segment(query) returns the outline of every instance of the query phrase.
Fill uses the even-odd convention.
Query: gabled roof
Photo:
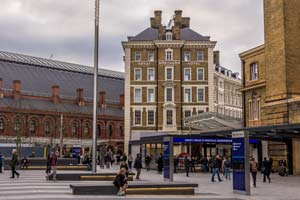
[[[146,29],[140,33],[135,36],[129,37],[128,38],[129,41],[142,41],[157,40],[158,38],[158,30],[150,27]]]
[[[203,36],[200,34],[189,28],[184,28],[180,30],[180,34],[181,40],[196,41],[209,41],[210,37],[208,36]]]

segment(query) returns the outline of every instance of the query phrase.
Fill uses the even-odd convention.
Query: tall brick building
[[[269,141],[264,143],[264,149],[266,149],[265,156],[272,157],[276,162],[280,159],[287,159],[290,164],[292,164],[294,174],[300,174],[300,147],[299,130],[297,126],[300,122],[300,80],[299,82],[300,73],[300,14],[299,10],[300,6],[300,1],[296,0],[264,0],[265,44],[242,53],[240,55],[242,62],[244,103],[245,109],[244,122],[246,127],[261,127],[270,126],[268,135]],[[280,141],[276,140],[276,134],[282,132],[286,134]]]
[[[177,10],[167,26],[162,25],[161,11],[154,11],[155,16],[150,19],[150,27],[135,36],[128,37],[128,41],[122,42],[125,54],[125,150],[129,145],[129,141],[137,141],[144,136],[153,136],[163,134],[185,134],[189,132],[189,126],[185,124],[183,119],[192,115],[199,114],[203,112],[215,112],[215,108],[222,107],[225,115],[225,103],[220,104],[215,97],[215,92],[219,87],[214,85],[215,81],[225,80],[231,83],[240,82],[236,74],[224,68],[219,65],[218,52],[215,52],[215,60],[214,53],[215,41],[211,41],[209,36],[204,36],[196,32],[190,28],[190,17],[182,17],[182,11]],[[131,145],[133,153],[140,151],[140,145]],[[236,109],[232,104],[232,110]],[[242,108],[239,107],[239,114]],[[224,94],[224,88],[221,89]]]
[[[0,51],[0,144],[5,145],[5,144],[14,143],[17,138],[21,139],[22,144],[41,146],[59,146],[60,142],[61,116],[63,116],[63,142],[67,150],[75,146],[85,148],[91,147],[92,141],[92,114],[93,80],[93,68],[85,66],[52,60]],[[116,151],[123,150],[124,125],[123,121],[124,91],[124,77],[123,73],[100,69],[99,74],[99,100],[98,123],[98,144],[102,144]]]

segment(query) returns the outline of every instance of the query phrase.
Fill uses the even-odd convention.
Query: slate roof
[[[158,29],[153,28],[149,27],[140,33],[135,36],[132,36],[128,37],[128,40],[131,41],[148,41],[157,40],[158,38]],[[207,36],[203,36],[200,34],[189,28],[184,28],[180,30],[180,38],[181,40],[194,41],[209,41],[211,37]]]
[[[13,80],[21,80],[21,94],[30,94],[28,95],[51,97],[51,87],[57,84],[60,88],[60,95],[62,98],[75,99],[77,88],[83,88],[84,99],[91,101],[93,96],[93,68],[86,66],[35,57],[0,51],[0,77],[3,81],[3,90],[11,90]],[[77,112],[90,113],[92,108],[91,106],[80,106],[70,103],[64,103],[54,104],[50,101],[38,100],[26,100],[28,99],[15,100],[6,98],[4,99],[0,99],[0,106],[7,106],[19,108],[66,112]],[[106,91],[106,103],[119,103],[119,96],[124,93],[124,73],[101,69],[99,69],[99,91]],[[120,109],[107,108],[99,112],[123,117],[123,111]]]

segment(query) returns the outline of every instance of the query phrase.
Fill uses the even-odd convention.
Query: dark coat
[[[15,167],[18,163],[18,158],[17,154],[13,154],[12,157],[12,161],[11,159],[10,165],[11,167]]]
[[[157,161],[157,168],[159,172],[161,172],[163,168],[163,158],[160,156]]]
[[[142,167],[142,162],[140,157],[137,157],[135,160],[134,164],[134,168],[137,169],[141,169]]]
[[[114,182],[112,183],[118,188],[123,187],[126,183],[127,185],[127,179],[125,175],[118,174],[115,178]]]

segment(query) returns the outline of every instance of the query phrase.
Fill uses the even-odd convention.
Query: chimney
[[[154,12],[154,18],[152,17],[151,19],[150,17],[151,27],[157,29],[160,27],[158,26],[162,26],[161,21],[162,23],[162,17],[161,19],[162,11],[158,10],[157,10],[155,11]]]
[[[59,86],[57,85],[53,85],[52,88],[52,99],[54,103],[59,103],[60,98],[59,97]]]
[[[13,92],[12,90],[13,98],[16,99],[20,99],[21,95],[20,88],[21,90],[21,81],[19,80],[14,80],[13,83]]]
[[[213,54],[213,60],[215,65],[218,66],[220,65],[220,52],[218,51],[214,51]]]
[[[99,94],[99,106],[103,108],[104,106],[105,108],[105,101],[106,93],[104,91],[100,91]]]
[[[76,103],[80,106],[84,106],[84,101],[83,92],[83,88],[78,88],[76,91]]]
[[[181,28],[190,28],[190,17],[183,17],[182,20]]]
[[[120,102],[120,107],[123,108],[124,108],[124,94],[121,94],[119,98]]]
[[[1,100],[4,96],[3,89],[3,81],[1,77],[0,80],[0,98]]]
[[[175,12],[174,25],[172,29],[173,37],[173,39],[178,40],[180,39],[180,31],[182,23],[182,11],[180,10],[176,10]]]

